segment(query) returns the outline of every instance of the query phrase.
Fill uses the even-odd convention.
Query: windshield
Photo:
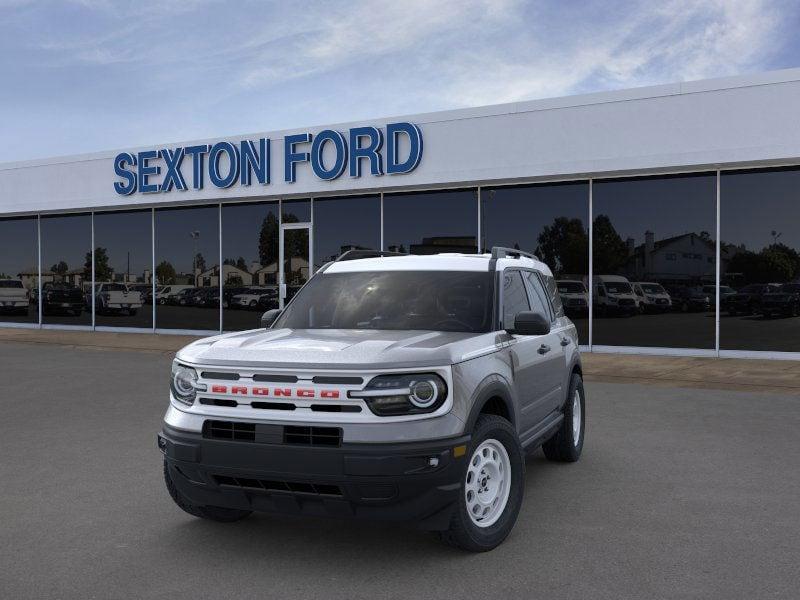
[[[559,293],[566,294],[577,294],[586,292],[584,285],[580,282],[561,281],[557,283]]]
[[[23,288],[22,282],[18,280],[0,280],[0,288]]]
[[[657,284],[641,284],[641,287],[644,292],[650,294],[662,294],[666,293],[664,289],[661,285]]]
[[[106,291],[124,291],[122,292],[128,291],[126,287],[122,284],[102,284],[103,286],[103,290]]]
[[[729,286],[720,286],[720,293],[722,294],[726,294],[735,293],[735,291]]]
[[[609,282],[605,284],[606,290],[611,294],[631,294],[631,288],[630,284],[626,283],[618,282]]]
[[[295,297],[275,323],[274,328],[317,329],[365,329],[488,332],[492,323],[493,276],[488,272],[399,271],[325,274],[315,276]]]

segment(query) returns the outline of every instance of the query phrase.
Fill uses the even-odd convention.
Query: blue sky
[[[183,0],[173,2],[90,0],[60,1],[0,0],[0,108],[2,112],[0,162],[288,128],[630,87],[800,66],[800,3],[795,1],[735,0],[616,2],[481,0],[350,0],[346,2],[295,2]]]

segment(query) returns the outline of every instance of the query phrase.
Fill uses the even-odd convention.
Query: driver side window
[[[530,310],[530,305],[523,281],[520,272],[515,270],[506,270],[503,274],[503,322],[502,324],[504,328],[513,328],[516,315],[521,312]]]

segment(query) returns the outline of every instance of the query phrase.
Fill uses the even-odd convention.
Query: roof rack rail
[[[373,258],[391,256],[409,256],[405,253],[392,251],[383,251],[367,249],[352,249],[343,253],[332,262],[336,262],[369,258]]]
[[[539,261],[538,257],[532,253],[516,249],[496,246],[491,248],[491,258],[496,260],[502,258],[519,258],[526,257],[534,260]]]

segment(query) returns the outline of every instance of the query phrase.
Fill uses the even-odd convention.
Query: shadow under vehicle
[[[614,315],[632,316],[638,313],[638,303],[631,284],[625,277],[616,275],[599,275],[594,278],[594,304],[595,310],[599,316]]]
[[[42,310],[43,314],[52,314],[56,313],[73,314],[78,317],[83,311],[85,304],[85,300],[80,288],[70,284],[57,282],[45,282],[42,287]]]
[[[704,293],[700,287],[682,286],[668,288],[668,292],[672,300],[672,305],[674,309],[682,312],[706,312],[711,310],[712,304],[711,299],[708,294]]]
[[[570,315],[584,315],[588,314],[589,307],[588,296],[588,291],[583,281],[577,280],[558,280],[556,283],[563,307],[566,313]]]
[[[760,301],[759,312],[766,317],[778,316],[795,317],[800,315],[800,283],[789,283],[781,285],[779,289],[763,294]]]
[[[670,311],[672,307],[672,301],[670,295],[661,284],[653,282],[633,282],[632,285],[637,298],[638,307],[640,312],[645,313],[662,313]]]
[[[780,284],[750,284],[740,289],[735,295],[733,295],[727,298],[723,307],[731,316],[735,316],[739,314],[752,315],[759,313],[763,295],[773,292],[777,292],[780,288]]]
[[[0,313],[8,313],[27,314],[30,301],[30,293],[24,286],[20,279],[2,279],[0,282]]]

